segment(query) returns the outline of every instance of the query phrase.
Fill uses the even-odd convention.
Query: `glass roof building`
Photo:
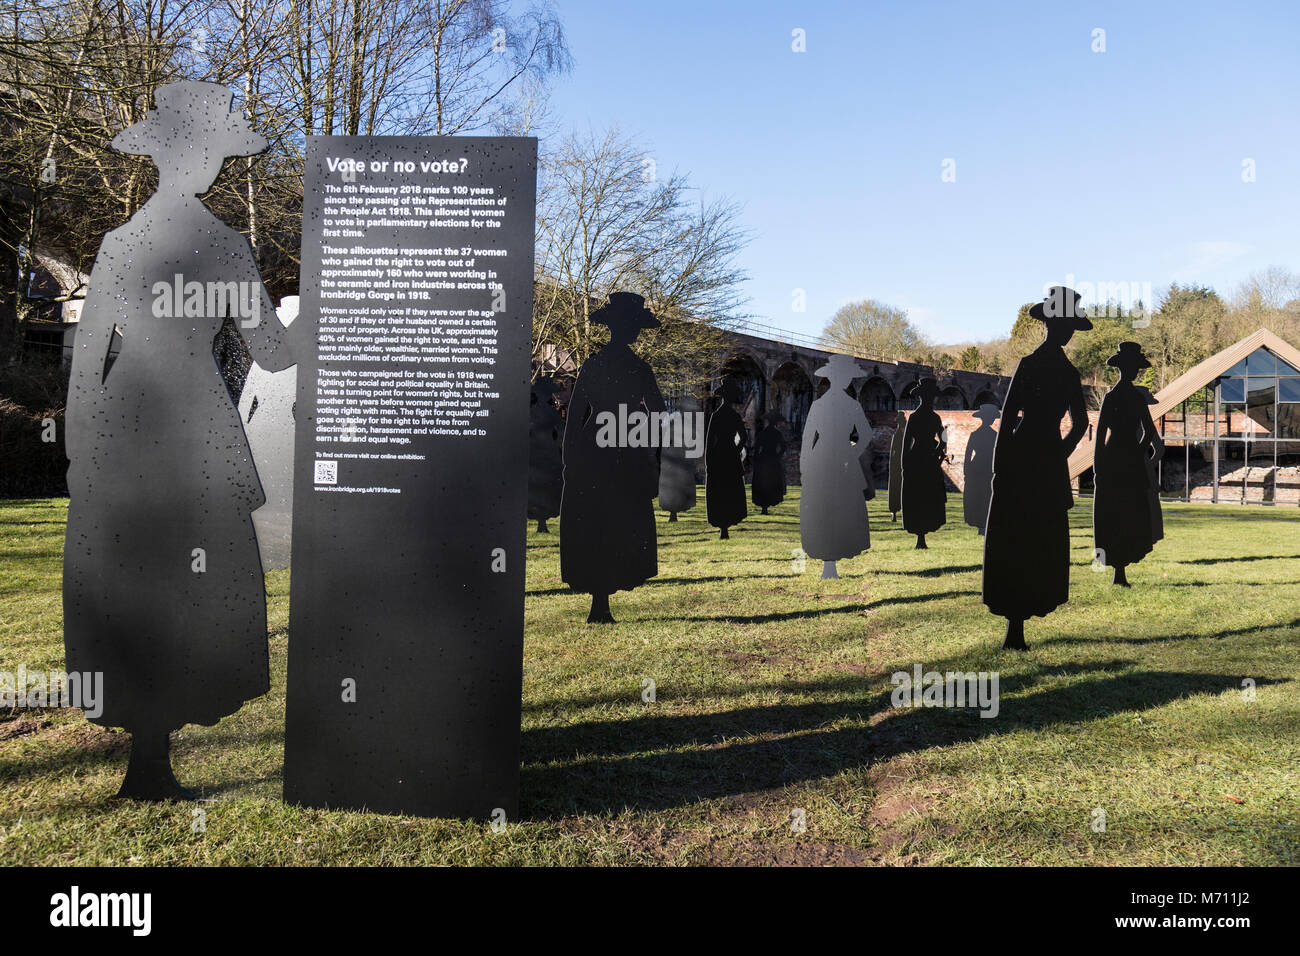
[[[1300,350],[1264,328],[1189,370],[1155,395],[1151,413],[1166,446],[1157,466],[1162,497],[1172,500],[1291,505],[1300,505]],[[1071,478],[1084,476],[1092,464],[1092,442],[1086,439],[1071,459]]]

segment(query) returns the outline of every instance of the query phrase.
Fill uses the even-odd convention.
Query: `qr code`
[[[314,480],[314,484],[337,485],[337,461],[330,460],[326,461],[315,461]]]

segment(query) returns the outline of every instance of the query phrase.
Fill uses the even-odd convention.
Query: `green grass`
[[[289,575],[268,574],[272,691],[213,728],[187,727],[172,737],[178,778],[205,796],[206,827],[197,833],[192,805],[133,805],[112,799],[125,768],[126,736],[88,724],[77,710],[0,712],[0,856],[6,863],[397,864],[853,863],[996,864],[1300,864],[1300,509],[1167,505],[1165,542],[1130,573],[1132,591],[1111,588],[1108,575],[1091,571],[1090,506],[1073,510],[1072,603],[1027,625],[1028,655],[1000,653],[1001,627],[978,600],[982,539],[960,521],[960,498],[950,497],[949,523],[920,553],[877,501],[872,503],[873,548],[840,566],[841,580],[822,582],[816,560],[797,574],[790,553],[798,547],[797,490],[772,516],[753,515],[723,543],[703,521],[703,502],[674,525],[660,519],[660,578],[611,602],[618,626],[586,626],[587,596],[570,594],[559,579],[557,536],[529,534],[523,709],[522,819],[496,835],[482,822],[415,819],[286,807],[280,802]],[[65,500],[0,502],[0,669],[62,669],[60,577]],[[890,707],[890,674],[919,662],[927,669],[999,671],[1002,712],[992,720],[968,711]],[[657,701],[642,702],[644,679],[656,681]],[[1255,701],[1242,699],[1245,676],[1258,684]],[[1096,807],[1106,811],[1105,832],[1091,829]],[[790,826],[795,808],[804,810],[805,833]]]

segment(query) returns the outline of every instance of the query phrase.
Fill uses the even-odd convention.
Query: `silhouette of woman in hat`
[[[844,390],[863,373],[850,356],[837,354],[813,374],[827,379],[830,387],[812,403],[804,429],[800,460],[801,473],[800,524],[802,548],[809,556],[824,561],[823,579],[838,579],[836,561],[855,556],[870,547],[870,528],[864,492],[869,487],[861,463],[862,455],[868,454],[873,432],[860,403]]]
[[[126,223],[104,236],[76,335],[67,413],[69,507],[64,564],[65,647],[68,670],[103,672],[104,702],[99,724],[124,727],[133,737],[128,768],[119,796],[151,800],[188,797],[169,767],[169,732],[187,723],[213,724],[270,688],[264,581],[251,513],[265,501],[237,410],[213,354],[214,340],[236,303],[213,311],[205,295],[185,296],[182,315],[173,314],[181,293],[213,283],[245,282],[252,295],[235,324],[259,365],[273,372],[295,363],[247,240],[215,217],[198,198],[212,186],[226,158],[256,154],[267,145],[231,107],[232,93],[213,83],[181,82],[157,90],[155,107],[144,120],[120,132],[111,143],[119,151],[152,157],[160,175],[157,191]],[[109,369],[106,360],[114,334],[121,334],[120,353]]]
[[[963,466],[963,514],[966,523],[977,528],[979,534],[984,536],[992,490],[993,458],[996,436],[992,425],[1000,416],[1000,409],[994,404],[985,404],[971,415],[982,423],[970,434],[966,447]]]
[[[896,521],[901,508],[902,480],[902,450],[906,424],[906,414],[899,409],[896,416],[895,430],[890,442],[888,482],[888,509],[891,513],[891,521]]]
[[[537,533],[549,533],[546,520],[559,514],[563,482],[562,445],[565,423],[553,400],[558,388],[553,378],[543,375],[533,383],[531,389],[529,427],[529,452],[528,518],[537,521]]]
[[[602,427],[602,421],[617,420],[635,413],[664,412],[665,405],[650,366],[630,349],[642,329],[660,326],[640,295],[617,291],[589,318],[610,328],[610,341],[582,364],[567,409],[563,456],[564,482],[560,514],[561,579],[575,591],[593,595],[588,623],[613,623],[608,597],[618,590],[630,590],[657,574],[657,540],[653,507],[659,481],[656,449],[650,446],[626,447],[610,439],[610,429]]]
[[[768,514],[768,509],[783,502],[786,492],[784,461],[786,443],[784,437],[776,425],[777,413],[771,411],[765,420],[760,420],[754,444],[753,474],[751,492],[753,503],[760,508],[762,514]]]
[[[1046,615],[1069,599],[1069,536],[1068,513],[1073,504],[1067,461],[1089,426],[1080,376],[1063,351],[1075,331],[1092,328],[1079,303],[1079,294],[1065,287],[1052,287],[1044,301],[1033,306],[1029,314],[1046,325],[1045,341],[1019,362],[1005,400],[994,455],[994,473],[985,544],[983,575],[983,601],[992,613],[1008,618],[1004,649],[1026,650],[1023,625],[1026,618]],[[1072,423],[1066,438],[1061,438],[1060,425],[1067,413]]]
[[[1139,372],[1150,365],[1137,342],[1122,342],[1107,364],[1120,370],[1120,379],[1107,393],[1103,400],[1097,424],[1094,452],[1094,541],[1098,561],[1114,568],[1114,585],[1129,587],[1125,569],[1141,559],[1153,549],[1155,528],[1151,509],[1152,477],[1149,468],[1156,455],[1156,432],[1148,410],[1146,398],[1133,382]]]
[[[915,549],[927,549],[925,535],[941,528],[946,520],[946,491],[942,465],[946,452],[942,422],[934,408],[934,401],[938,393],[937,381],[932,377],[925,375],[904,391],[904,398],[914,394],[920,398],[920,406],[908,416],[901,453],[902,477],[901,503],[904,527],[907,532],[917,536]]]
[[[744,465],[749,437],[743,419],[733,406],[744,401],[744,394],[738,383],[731,379],[724,381],[715,394],[721,401],[710,419],[706,432],[706,513],[709,524],[720,529],[719,539],[728,539],[730,527],[743,521],[747,514],[744,478]]]

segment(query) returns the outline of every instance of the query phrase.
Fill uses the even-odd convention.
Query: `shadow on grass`
[[[1121,713],[1156,708],[1193,694],[1219,694],[1239,687],[1238,675],[1142,671],[1087,680],[1006,700],[1005,692],[1039,679],[1040,674],[1016,675],[1003,680],[1001,710],[996,719],[981,718],[976,711],[936,708],[892,710],[889,690],[837,702],[745,708],[709,715],[587,722],[566,727],[533,729],[523,734],[522,789],[526,818],[551,819],[573,815],[662,810],[750,792],[771,790],[855,770],[904,754],[1059,724],[1080,724]],[[837,679],[805,686],[805,693],[843,692],[853,681]],[[891,712],[872,726],[863,725],[873,714]],[[1104,666],[1075,668],[1079,671],[1106,671]],[[759,735],[783,735],[781,739],[754,739]]]
[[[1175,562],[1180,564],[1191,565],[1210,565],[1273,560],[1295,560],[1300,559],[1300,555],[1246,555],[1244,556],[1229,556],[1193,559]]]
[[[1187,633],[1141,637],[1126,637],[1099,635],[1071,637],[1052,637],[1044,639],[1044,643],[1067,645],[1095,645],[1099,644],[1142,645],[1169,643],[1184,641],[1213,640],[1212,641],[1275,630],[1291,630],[1300,629],[1300,618],[1291,621],[1273,624],[1255,625],[1211,633]]]
[[[765,579],[788,580],[792,577],[788,574],[756,575],[745,574],[727,576],[723,575],[692,577],[655,577],[647,579],[640,587],[659,585],[674,585],[716,582],[727,582],[731,583]],[[586,594],[571,589],[567,586],[553,588],[525,591],[526,596],[533,597]]]

